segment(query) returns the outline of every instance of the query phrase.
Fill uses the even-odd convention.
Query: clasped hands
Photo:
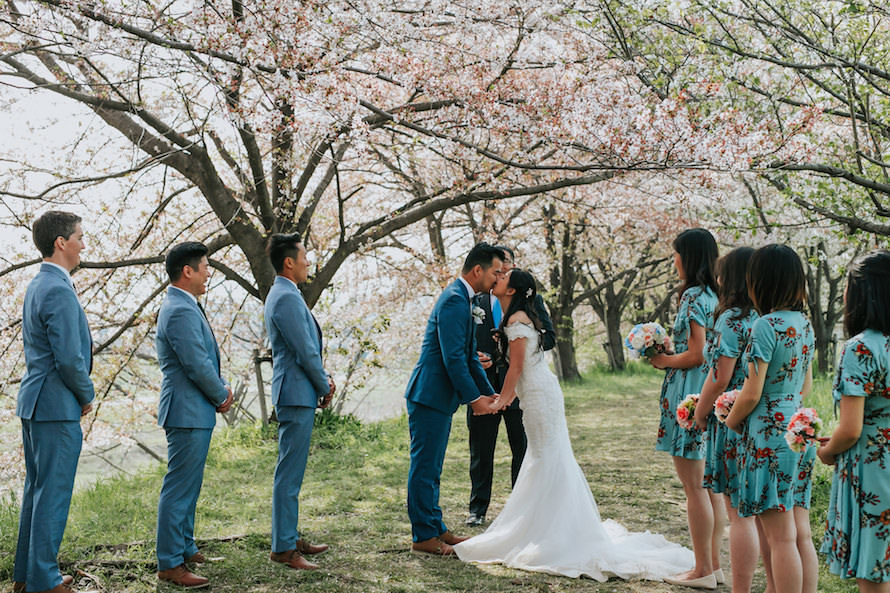
[[[231,387],[226,386],[227,392],[227,397],[225,401],[216,408],[217,412],[224,414],[228,412],[231,407],[233,403],[233,393]]]
[[[319,409],[323,409],[329,406],[332,400],[334,394],[336,390],[336,386],[334,381],[332,377],[328,376],[329,391],[321,400],[318,405]]]
[[[495,394],[491,396],[482,395],[470,404],[474,415],[484,415],[497,413],[507,408],[512,402],[512,400],[508,401],[499,394]]]

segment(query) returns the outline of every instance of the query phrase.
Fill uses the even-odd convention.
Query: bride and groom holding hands
[[[407,489],[408,512],[412,527],[412,551],[446,556],[455,555],[467,562],[496,563],[527,570],[574,577],[584,576],[603,581],[611,576],[660,580],[694,565],[693,552],[652,532],[631,533],[613,520],[602,521],[586,478],[574,458],[568,433],[560,384],[549,368],[541,346],[541,323],[535,308],[536,282],[529,272],[514,268],[504,273],[501,266],[507,256],[502,249],[480,242],[467,255],[460,276],[443,291],[430,314],[417,363],[406,390],[410,437],[410,465]],[[508,406],[520,395],[528,444],[514,487],[500,514],[483,534],[470,538],[456,536],[445,525],[439,505],[439,486],[453,415],[461,403],[469,406],[476,415],[496,413]],[[476,352],[476,324],[484,313],[472,303],[475,293],[490,293],[499,303],[504,314],[497,331],[499,355],[509,363],[500,394],[495,393]]]

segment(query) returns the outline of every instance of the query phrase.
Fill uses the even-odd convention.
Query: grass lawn
[[[530,573],[499,567],[468,565],[455,560],[409,554],[410,528],[405,508],[405,484],[408,466],[408,430],[406,417],[369,425],[342,419],[319,419],[301,496],[301,529],[309,541],[329,543],[332,549],[316,558],[322,569],[311,572],[294,571],[268,561],[272,477],[277,449],[273,432],[254,427],[231,428],[214,438],[198,506],[196,531],[204,555],[223,558],[197,570],[211,579],[213,591],[256,592],[299,591],[303,592],[556,591],[643,592],[690,591],[660,583],[613,580],[603,583]],[[639,364],[617,376],[595,369],[582,382],[565,386],[567,416],[576,457],[588,478],[603,518],[614,518],[635,531],[650,529],[689,546],[683,493],[668,456],[653,451],[658,416],[657,403],[661,374]],[[158,467],[138,476],[109,479],[75,494],[60,556],[64,572],[77,575],[76,588],[136,592],[177,589],[156,583],[153,549],[156,508],[164,468]],[[441,501],[447,524],[458,534],[479,533],[463,526],[469,492],[467,433],[463,407],[456,413],[442,481]],[[0,580],[5,591],[11,577],[17,519],[16,502],[0,501]],[[494,518],[509,493],[509,450],[503,435],[496,454],[495,487],[489,518]],[[821,537],[831,473],[821,467],[816,471],[812,519],[816,538]],[[821,568],[819,592],[855,592],[855,583],[841,581]],[[827,383],[819,380],[814,395],[823,417],[831,418]],[[759,569],[754,590],[764,590],[763,572]]]

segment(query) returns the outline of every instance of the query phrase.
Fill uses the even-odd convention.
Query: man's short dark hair
[[[504,250],[484,242],[479,242],[470,251],[466,258],[463,266],[462,273],[467,273],[477,265],[479,265],[486,270],[491,267],[494,258],[499,258],[502,262],[505,258]]]
[[[43,257],[47,258],[53,256],[55,248],[55,240],[60,236],[67,240],[75,232],[77,224],[81,222],[81,218],[75,214],[63,211],[47,211],[34,221],[32,227],[32,233],[33,241]]]
[[[209,250],[204,244],[199,242],[190,241],[178,244],[171,248],[166,257],[165,262],[165,267],[171,283],[175,283],[181,278],[183,268],[187,265],[193,269],[197,270],[203,257],[207,255]]]
[[[515,261],[515,255],[513,249],[507,246],[503,245],[496,245],[495,247],[501,250],[506,254],[509,254],[511,260]]]
[[[284,261],[286,257],[296,258],[299,252],[299,244],[303,241],[299,233],[284,234],[278,233],[270,236],[268,242],[266,250],[273,267],[277,273],[283,272]]]

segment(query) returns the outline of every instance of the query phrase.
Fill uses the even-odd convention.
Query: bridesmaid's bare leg
[[[817,589],[818,575],[818,559],[812,539],[809,518],[809,510],[802,507],[794,507],[793,510],[797,533],[797,545],[800,555],[802,566],[802,593],[816,593]]]

